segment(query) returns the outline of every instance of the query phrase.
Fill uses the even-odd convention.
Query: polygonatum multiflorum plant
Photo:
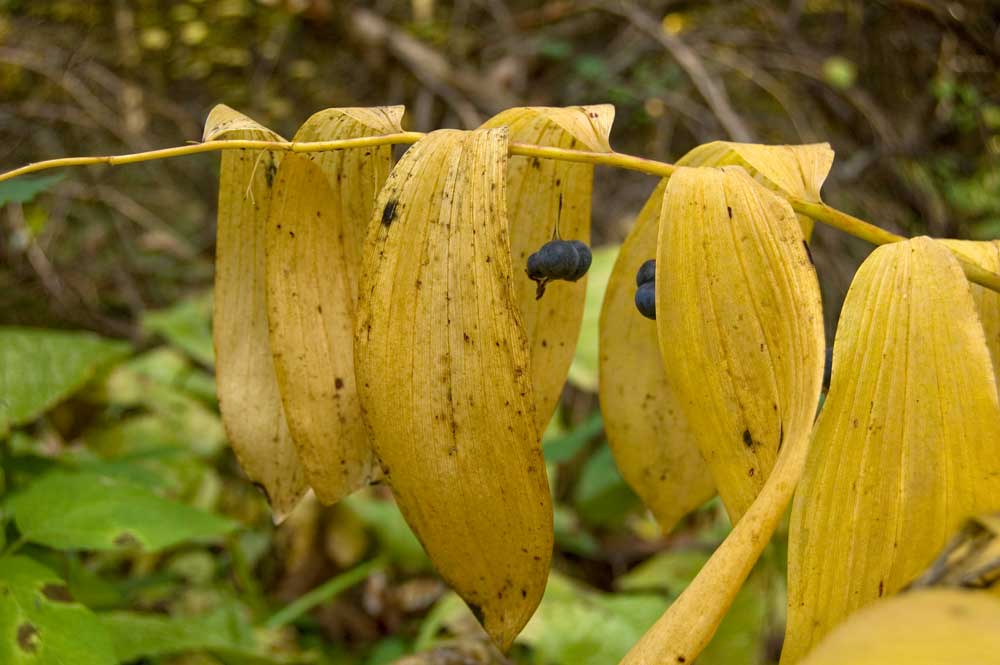
[[[581,322],[590,252],[590,210],[595,163],[637,170],[662,178],[624,241],[608,285],[600,321],[600,397],[608,440],[623,475],[666,531],[711,496],[719,495],[735,527],[691,584],[625,657],[627,665],[693,662],[708,641],[790,506],[787,626],[782,663],[909,662],[907,654],[996,653],[998,602],[983,591],[907,588],[955,578],[958,586],[989,587],[997,578],[998,558],[949,540],[964,522],[1000,508],[1000,407],[997,387],[1000,335],[1000,243],[901,238],[822,204],[819,192],[834,160],[828,144],[777,146],[716,142],[699,146],[672,165],[616,153],[608,144],[613,107],[510,108],[473,131],[404,132],[402,107],[326,109],[309,118],[290,142],[225,105],[212,110],[200,144],[142,154],[43,162],[1,175],[0,180],[58,165],[127,162],[221,150],[214,325],[220,407],[231,444],[246,474],[267,496],[278,521],[310,490],[327,505],[374,481],[386,483],[442,577],[458,592],[500,649],[507,649],[536,609],[545,588],[553,544],[552,502],[539,440],[563,389]],[[860,267],[843,306],[832,354],[832,381],[820,409],[826,358],[820,289],[808,242],[817,220],[881,245]],[[920,627],[918,641],[885,642],[903,623]],[[394,165],[392,144],[413,143]],[[983,517],[979,529],[996,536],[996,520]]]

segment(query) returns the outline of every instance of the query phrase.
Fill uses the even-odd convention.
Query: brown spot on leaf
[[[755,443],[753,439],[749,430],[745,429],[742,435],[742,439],[745,446],[752,449]]]
[[[386,204],[383,210],[381,221],[382,225],[386,227],[389,227],[395,219],[397,210],[398,203],[398,199],[390,199]]]
[[[74,602],[67,586],[62,584],[47,583],[41,590],[43,595],[50,600],[57,602]]]
[[[337,377],[335,379],[335,389],[339,390],[343,388],[344,384],[343,378]]]
[[[38,630],[30,623],[27,622],[20,625],[17,630],[17,643],[21,650],[28,653],[33,653],[37,651],[37,642]]]
[[[133,547],[139,545],[139,541],[135,536],[128,532],[123,532],[113,539],[113,545],[120,547]]]

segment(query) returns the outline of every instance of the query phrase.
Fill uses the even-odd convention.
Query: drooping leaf
[[[962,268],[946,247],[925,237],[877,248],[858,271],[844,304],[835,344],[831,387],[813,434],[808,462],[793,508],[789,546],[789,608],[783,663],[794,663],[847,615],[883,596],[893,594],[917,577],[930,563],[964,519],[1000,506],[1000,406],[986,342]]]
[[[88,473],[71,473],[56,471],[44,475],[9,500],[8,506],[23,537],[28,541],[59,549],[76,550],[111,550],[138,546],[149,551],[156,551],[187,540],[217,538],[233,530],[237,525],[229,520],[156,495],[144,487],[123,479]]]
[[[495,641],[505,650],[531,615],[543,593],[552,547],[552,508],[534,413],[527,337],[518,312],[513,283],[506,204],[507,130],[495,129],[472,132],[437,131],[410,147],[391,173],[379,198],[365,251],[359,301],[355,360],[363,411],[384,472],[405,518],[417,534],[440,573],[471,606]]]
[[[660,222],[656,270],[657,328],[665,371],[734,524],[761,490],[783,445],[808,437],[818,400],[825,358],[821,303],[817,277],[793,213],[787,202],[755,183],[742,168],[680,168],[667,183]]]
[[[802,665],[896,665],[1000,665],[1000,601],[985,593],[943,589],[917,591],[882,600],[854,614],[821,642],[801,661]]]
[[[990,351],[995,374],[1000,383],[1000,294],[976,284],[970,284],[974,300],[986,337],[987,345]],[[1000,272],[1000,240],[978,242],[951,240],[941,240],[946,246],[982,267],[994,272]]]
[[[835,156],[828,143],[797,145],[770,145],[716,141],[693,148],[676,162],[678,166],[708,166],[719,167],[729,165],[741,166],[772,190],[812,202],[820,202],[820,189],[830,170]],[[800,214],[798,218],[805,240],[810,239],[814,221],[810,218]]]
[[[0,438],[7,434],[9,427],[29,423],[80,388],[100,370],[126,355],[130,349],[127,343],[102,338],[89,332],[73,332],[11,327],[0,327]]]
[[[526,269],[528,257],[553,238],[557,230],[562,239],[577,239],[589,245],[593,165],[523,156],[509,157],[507,201],[515,294],[530,346],[530,366],[535,404],[536,427],[543,432],[558,403],[574,354],[584,309],[587,278],[574,282],[556,281],[549,283],[543,297],[536,298],[536,283],[529,279]],[[614,108],[609,105],[559,108],[529,107],[508,109],[488,120],[482,127],[509,127],[511,141],[563,148],[610,152],[609,133],[614,117]]]
[[[678,397],[663,369],[655,323],[641,316],[634,303],[637,270],[646,260],[655,258],[658,225],[665,181],[657,187],[640,212],[618,255],[606,292],[600,319],[600,399],[609,444],[622,475],[655,516],[664,532],[669,532],[680,518],[706,501],[715,493],[714,483],[678,402]]]
[[[295,506],[307,490],[306,480],[284,416],[269,343],[266,298],[265,237],[275,175],[280,163],[281,154],[269,151],[225,150],[221,159],[214,297],[213,336],[216,360],[217,389],[222,417],[230,442],[243,470],[266,494],[277,521],[282,520]],[[252,139],[277,141],[281,137],[228,107],[220,105],[214,108],[206,121],[204,140]]]
[[[73,599],[64,581],[48,568],[24,556],[7,556],[0,559],[0,662],[11,665],[115,665],[118,661],[107,633],[98,619],[90,610]]]
[[[622,665],[692,662],[706,647],[783,516],[803,470],[809,435],[820,392],[825,355],[819,288],[800,228],[788,203],[753,181],[740,166],[718,169],[680,167],[667,184],[660,224],[656,276],[657,330],[668,380],[675,386],[687,419],[735,526],[685,591],[627,655]],[[761,488],[760,476],[768,478]]]
[[[375,459],[361,417],[355,382],[353,351],[354,314],[362,244],[377,194],[388,175],[392,159],[391,145],[285,156],[277,172],[267,230],[267,297],[271,350],[285,414],[305,475],[320,501],[331,504],[370,482]],[[355,138],[399,132],[403,107],[327,109],[314,115],[298,130],[293,140],[306,142]]]

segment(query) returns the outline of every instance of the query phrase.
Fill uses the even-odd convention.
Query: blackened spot
[[[556,179],[555,184],[557,187],[561,185],[561,179]]]
[[[532,157],[531,167],[535,169],[540,169],[540,161],[538,157]]]
[[[269,188],[273,186],[273,182],[276,174],[277,166],[273,159],[269,161],[269,162],[265,170],[265,174],[267,185]]]
[[[468,605],[470,609],[477,621],[481,624],[483,624],[485,620],[485,616],[483,612],[481,607],[477,604],[469,602]]]
[[[291,238],[295,238],[295,233],[292,231],[288,231],[289,235]]]
[[[878,593],[878,597],[882,597],[884,594],[884,580],[880,580],[879,584]]]
[[[678,656],[677,658],[677,662],[680,663],[685,663],[686,661],[686,657],[682,656]]]
[[[753,477],[755,474],[755,469],[752,467],[748,469],[748,475],[749,477]]]
[[[45,585],[44,585],[41,591],[44,596],[50,600],[57,602],[74,602],[67,586],[63,584],[56,584],[50,583]]]
[[[727,206],[727,213],[729,218],[731,219],[733,218],[732,209],[730,206]]]
[[[527,596],[527,590],[523,588],[520,591],[522,598],[526,598]]]
[[[809,245],[804,239],[803,241],[803,245],[806,251],[810,264],[815,265],[814,262]]]
[[[779,423],[779,441],[778,445],[777,450],[780,451],[783,445],[784,438],[783,423]]]
[[[115,546],[122,547],[131,547],[139,545],[139,542],[134,535],[128,532],[123,532],[114,538],[113,543]]]
[[[19,626],[17,632],[17,642],[22,651],[32,653],[37,652],[37,640],[38,630],[30,623],[25,622]]]
[[[262,483],[258,482],[253,482],[253,486],[263,495],[266,501],[270,504],[271,502],[269,495],[265,487]]]
[[[343,388],[344,384],[343,378],[337,377],[335,379],[335,389],[339,390]]]
[[[390,199],[386,204],[383,211],[381,222],[383,226],[388,227],[395,221],[398,201],[397,199]]]
[[[755,445],[751,435],[750,431],[747,429],[745,429],[742,436],[743,441],[744,445],[751,449]]]

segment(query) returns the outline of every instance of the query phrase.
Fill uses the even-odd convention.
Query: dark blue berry
[[[644,284],[651,282],[655,279],[655,273],[656,263],[655,259],[649,259],[642,264],[637,273],[636,282],[637,287],[640,287]]]
[[[579,258],[576,248],[568,241],[554,240],[547,243],[528,258],[527,269],[529,277],[534,280],[568,279],[576,272]]]
[[[656,320],[656,310],[655,283],[651,281],[645,283],[638,287],[635,296],[635,304],[638,310],[645,318]]]
[[[589,247],[581,241],[577,240],[569,241],[578,254],[577,267],[573,275],[567,279],[575,282],[584,276],[588,271],[592,262],[592,253]]]

